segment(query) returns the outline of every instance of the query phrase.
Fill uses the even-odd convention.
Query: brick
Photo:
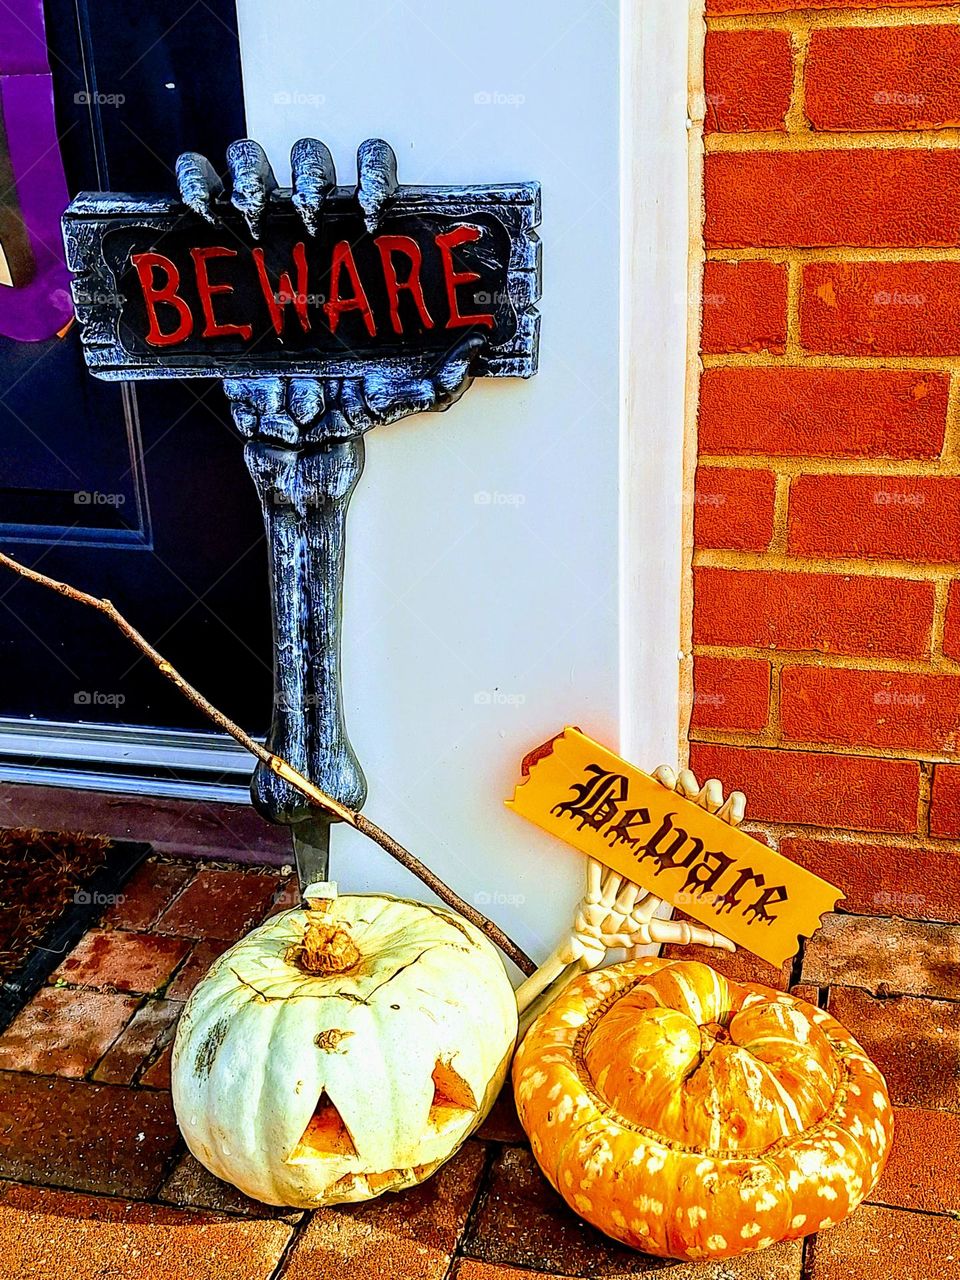
[[[791,12],[799,10],[824,10],[843,9],[868,10],[877,8],[896,9],[931,8],[954,5],[957,0],[707,0],[706,11],[708,16]]]
[[[709,259],[704,268],[702,351],[708,354],[739,352],[765,352],[780,355],[785,351],[787,335],[787,270],[784,265],[764,262],[727,262]]]
[[[879,998],[856,988],[835,987],[830,991],[828,1009],[856,1038],[884,1075],[894,1105],[960,1112],[960,1005],[951,1001],[904,996]]]
[[[119,900],[105,915],[102,922],[105,927],[139,930],[148,928],[161,912],[194,874],[194,869],[178,864],[151,860],[142,866],[124,887]]]
[[[960,583],[955,581],[950,584],[948,595],[947,607],[944,626],[943,643],[944,654],[955,661],[960,662]]]
[[[798,555],[892,559],[915,563],[955,562],[960,559],[960,477],[919,477],[806,475],[795,477],[791,485],[788,524],[788,549]]]
[[[894,370],[769,368],[720,368],[707,370],[700,381],[699,444],[701,454],[889,458],[938,458],[943,445],[949,385],[945,374]]]
[[[770,663],[752,660],[704,657],[696,657],[694,664],[694,687],[691,726],[692,730],[707,729],[736,730],[747,732],[759,732],[767,722],[770,687]]]
[[[0,1069],[79,1078],[85,1075],[102,1056],[133,1015],[138,1003],[136,998],[92,991],[80,991],[50,987],[40,990],[0,1037]]]
[[[763,130],[783,130],[793,91],[793,49],[788,32],[773,30],[732,31],[711,31],[707,33],[705,51],[706,115],[705,126],[707,131],[736,132]]]
[[[120,991],[151,994],[165,983],[176,966],[189,950],[189,943],[183,939],[146,934],[94,929],[85,934],[73,951],[54,973],[50,981],[63,980],[73,985],[100,988],[110,987]]]
[[[802,1268],[802,1241],[796,1241],[774,1246],[755,1253],[722,1262],[687,1264],[661,1264],[670,1280],[800,1280]],[[450,1280],[576,1280],[551,1273],[488,1263],[466,1258],[458,1261]],[[626,1280],[630,1276],[658,1271],[647,1256],[637,1253],[629,1269],[611,1272],[588,1270],[581,1274]]]
[[[129,1280],[270,1280],[289,1240],[292,1230],[284,1223],[270,1220],[246,1221],[235,1216],[179,1210],[174,1208],[10,1184],[0,1187],[0,1250],[6,1275],[21,1280],[90,1280],[94,1277]]]
[[[772,538],[776,482],[773,473],[764,470],[729,468],[699,467],[696,474],[694,498],[694,536],[697,547],[762,551],[768,547]]]
[[[131,1084],[141,1066],[158,1048],[163,1047],[172,1040],[177,1019],[183,1007],[180,1002],[169,1000],[151,1000],[141,1007],[97,1067],[92,1078],[106,1083]]]
[[[803,266],[800,314],[800,342],[807,352],[861,356],[898,355],[948,357],[960,353],[960,262],[868,263],[812,263]]]
[[[230,870],[206,870],[198,873],[184,891],[159,919],[155,927],[161,932],[178,934],[188,937],[236,940],[264,918],[280,885],[276,876],[252,871]]]
[[[956,754],[960,743],[960,675],[911,675],[897,672],[853,670],[816,667],[786,667],[781,674],[781,722],[784,739],[798,742],[839,744],[863,748],[904,748],[926,753]]]
[[[785,835],[780,840],[780,851],[788,858],[843,889],[847,897],[838,905],[844,913],[902,917],[960,923],[960,853],[950,850],[872,844],[858,839],[845,841]]]
[[[423,1184],[398,1196],[388,1195],[364,1204],[318,1210],[292,1249],[284,1271],[284,1280],[370,1280],[371,1276],[402,1277],[406,1280],[443,1280],[478,1188],[484,1161],[483,1147],[469,1141],[450,1162]]]
[[[899,1107],[895,1112],[895,1142],[879,1185],[869,1197],[872,1203],[923,1211],[960,1214],[960,1115],[948,1112]]]
[[[236,1188],[220,1180],[206,1170],[192,1155],[186,1153],[162,1187],[158,1199],[181,1207],[205,1209],[259,1218],[278,1218],[295,1225],[303,1216],[302,1211],[285,1207],[269,1206],[246,1196]]]
[[[569,1276],[619,1277],[653,1271],[664,1265],[658,1259],[627,1249],[590,1226],[572,1212],[545,1179],[528,1148],[503,1147],[494,1159],[486,1194],[468,1228],[460,1249],[464,1254],[492,1265],[510,1266]]]
[[[881,919],[833,913],[824,915],[822,928],[805,944],[801,980],[816,985],[842,985],[859,987],[878,995],[901,994],[960,999],[960,927],[956,926],[891,919]]]
[[[747,570],[701,567],[694,572],[694,641],[701,645],[744,646],[781,651],[891,657],[922,658],[928,654],[934,607],[934,583],[893,578],[769,570]]]
[[[815,1236],[812,1246],[809,1280],[879,1280],[933,1280],[956,1280],[960,1275],[960,1223],[953,1219],[867,1205],[862,1205],[854,1214],[839,1225]]]
[[[864,149],[711,153],[706,156],[705,181],[706,205],[705,236],[708,248],[753,247],[824,247],[835,246],[900,247],[953,246],[960,237],[960,152],[944,149]]]
[[[742,948],[733,953],[717,949],[692,945],[669,944],[663,948],[662,954],[674,960],[696,960],[707,964],[733,981],[768,986],[784,992],[789,988],[792,958],[778,968]]]
[[[55,1078],[0,1072],[0,1177],[115,1195],[147,1197],[157,1192],[179,1139],[169,1094]]]
[[[806,63],[805,90],[805,114],[816,130],[904,130],[946,127],[960,125],[960,28],[941,24],[814,30],[810,41]]]
[[[930,829],[931,835],[955,839],[960,838],[960,767],[938,764],[934,770],[930,814]]]
[[[518,1117],[511,1083],[508,1079],[488,1115],[477,1132],[477,1137],[481,1140],[517,1144],[525,1143],[526,1138]]]
[[[749,817],[753,820],[804,824],[853,830],[909,833],[915,830],[919,787],[919,766],[913,762],[834,754],[705,743],[691,744],[691,767],[699,778],[720,777],[727,791],[739,789],[746,793]]]
[[[139,1083],[145,1087],[165,1090],[169,1090],[171,1086],[171,1071],[172,1043],[168,1043],[160,1054],[141,1075]]]
[[[232,943],[219,940],[201,940],[196,944],[184,963],[174,976],[165,993],[168,998],[176,1000],[186,1000],[196,985],[205,975],[213,963]]]

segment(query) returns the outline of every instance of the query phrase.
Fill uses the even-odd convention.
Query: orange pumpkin
[[[871,1192],[879,1179],[893,1136],[892,1110],[883,1077],[849,1033],[830,1015],[804,1001],[760,985],[733,983],[703,963],[655,958],[627,962],[583,976],[564,990],[531,1027],[515,1057],[513,1076],[519,1114],[542,1170],[571,1207],[591,1224],[630,1246],[661,1256],[695,1260],[728,1258],[839,1223]]]

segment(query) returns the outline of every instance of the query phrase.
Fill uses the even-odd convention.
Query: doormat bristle
[[[76,901],[78,892],[105,863],[110,841],[108,837],[74,832],[48,831],[26,828],[0,829],[0,981],[18,969],[68,905]]]

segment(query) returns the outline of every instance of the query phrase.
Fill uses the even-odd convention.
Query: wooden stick
[[[69,599],[92,608],[105,615],[204,716],[277,774],[296,788],[313,804],[329,817],[346,823],[376,843],[423,882],[437,897],[479,929],[527,976],[537,968],[531,958],[491,920],[469,904],[395,839],[359,812],[352,810],[318,788],[285,760],[275,755],[245,732],[211,703],[175,669],[115,607],[109,600],[91,595],[69,584],[29,568],[0,551],[0,563],[22,577],[48,588]]]

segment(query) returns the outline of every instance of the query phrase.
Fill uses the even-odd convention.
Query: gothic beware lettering
[[[797,951],[799,934],[810,935],[818,925],[821,912],[832,910],[841,892],[753,838],[667,788],[574,729],[569,730],[532,755],[527,778],[517,787],[509,806],[538,825],[684,911],[688,915],[777,965]]]

